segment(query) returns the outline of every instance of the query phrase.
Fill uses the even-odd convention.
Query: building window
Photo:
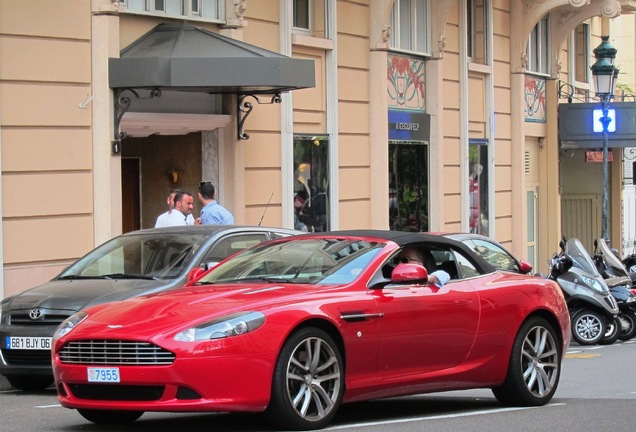
[[[534,27],[529,38],[526,50],[528,60],[527,69],[529,71],[544,74],[549,74],[549,55],[548,34],[549,30],[548,21],[548,16],[546,15]]]
[[[430,13],[428,0],[395,0],[392,11],[391,20],[392,29],[391,36],[391,47],[396,49],[424,53],[429,53],[430,30],[429,19]]]
[[[174,18],[183,18],[191,17],[219,21],[224,15],[224,0],[124,0],[125,11],[135,13],[160,14]]]
[[[322,232],[330,229],[329,208],[329,141],[327,136],[311,136],[295,135],[293,144],[294,164],[294,196],[295,228],[311,232]]]
[[[293,28],[294,32],[308,35],[319,38],[328,38],[327,20],[328,4],[328,0],[294,0],[293,5]]]
[[[389,218],[391,230],[420,232],[429,230],[429,188],[428,169],[429,165],[428,146],[423,143],[411,143],[389,142]]]
[[[573,33],[571,49],[573,54],[572,59],[573,62],[574,80],[580,83],[589,83],[589,72],[591,51],[589,47],[590,37],[590,31],[589,24],[583,23],[576,27]]]
[[[469,139],[469,201],[470,205],[469,224],[470,232],[486,235],[489,235],[489,228],[488,224],[489,218],[488,185],[488,141],[484,139]]]
[[[488,36],[490,31],[488,18],[490,5],[488,0],[466,0],[467,10],[467,32],[468,36],[467,45],[468,56],[473,63],[484,64],[488,64]]]

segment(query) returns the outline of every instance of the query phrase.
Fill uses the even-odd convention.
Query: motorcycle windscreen
[[[590,256],[578,238],[572,238],[567,241],[566,245],[565,252],[573,261],[573,265],[584,271],[584,272],[601,278],[601,276]]]
[[[599,251],[603,254],[603,256],[606,266],[612,270],[611,275],[615,277],[629,277],[628,273],[625,267],[621,261],[611,250],[606,243],[604,239],[597,239]]]

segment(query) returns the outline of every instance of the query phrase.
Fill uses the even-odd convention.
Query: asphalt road
[[[560,385],[552,402],[546,406],[535,408],[505,408],[498,404],[489,390],[477,390],[441,393],[373,401],[343,406],[334,422],[327,430],[366,431],[407,431],[454,432],[543,431],[568,430],[580,432],[609,430],[616,432],[636,430],[636,379],[634,369],[636,354],[636,340],[607,346],[582,347],[572,344],[565,357]],[[38,393],[28,393],[10,390],[0,391],[0,406],[3,413],[0,428],[4,432],[75,431],[137,431],[141,432],[194,431],[267,431],[260,416],[256,415],[147,413],[136,422],[126,427],[110,428],[89,423],[75,412],[59,406],[53,389]]]

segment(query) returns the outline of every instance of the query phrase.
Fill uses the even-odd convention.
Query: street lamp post
[[[591,67],[591,69],[596,89],[596,95],[600,99],[602,107],[602,114],[601,121],[603,137],[603,183],[602,206],[601,237],[609,242],[608,233],[608,184],[609,180],[608,153],[608,130],[611,119],[608,114],[609,110],[609,103],[614,94],[614,92],[618,70],[614,64],[617,51],[608,41],[609,36],[602,36],[602,42],[594,51],[596,62]]]

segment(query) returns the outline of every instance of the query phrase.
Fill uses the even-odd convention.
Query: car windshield
[[[600,277],[600,274],[591,258],[580,241],[580,240],[573,238],[567,241],[566,245],[565,252],[573,261],[573,265],[592,275]]]
[[[83,257],[59,275],[57,279],[155,279],[175,279],[181,275],[187,270],[194,254],[207,238],[207,234],[187,234],[163,233],[141,234],[119,236],[103,244]]]
[[[384,247],[384,243],[347,239],[327,238],[329,239],[298,239],[259,246],[246,251],[223,263],[196,283],[199,284],[211,284],[246,281],[254,281],[323,284],[345,284],[354,281]]]

